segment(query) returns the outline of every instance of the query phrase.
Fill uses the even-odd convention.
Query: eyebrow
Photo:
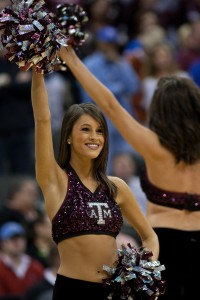
[[[82,126],[80,127],[87,126],[91,127],[93,125],[87,124],[89,123],[85,123],[80,125]],[[98,126],[99,128],[103,128],[102,127],[99,123]]]
[[[90,124],[84,123],[85,124],[81,124],[81,126],[92,126]]]

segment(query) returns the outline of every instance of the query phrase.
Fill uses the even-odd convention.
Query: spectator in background
[[[49,219],[45,212],[41,213],[40,214],[33,223],[32,234],[33,239],[32,237],[31,243],[28,244],[26,253],[30,255],[32,257],[40,261],[45,268],[48,266],[49,262],[49,253],[52,245],[51,224]]]
[[[166,32],[159,23],[158,17],[155,12],[149,10],[138,13],[138,22],[137,26],[138,30],[136,34],[131,38],[125,46],[123,52],[124,57],[130,62],[142,82],[143,78],[144,80],[145,74],[145,69],[149,54],[149,52],[154,51],[158,43],[166,39]],[[136,113],[138,121],[141,123],[145,124],[147,116],[145,108],[143,104],[143,91],[142,84],[140,89],[136,95],[134,95],[132,100],[134,109]]]
[[[91,1],[85,1],[86,3],[85,7],[90,21],[88,25],[91,33],[95,34],[96,31],[107,24],[109,24],[111,25],[113,21],[113,17],[115,17],[116,16],[112,14],[113,9],[112,8],[112,3],[111,1],[93,0]]]
[[[114,176],[118,177],[124,180],[128,185],[132,191],[144,215],[146,215],[146,210],[147,202],[146,197],[144,193],[141,188],[140,183],[139,177],[140,169],[141,168],[143,164],[142,159],[140,163],[132,154],[124,152],[120,152],[120,153],[114,155],[113,159],[112,160],[111,175]],[[133,230],[133,229],[127,221],[128,220],[124,220],[124,223],[122,227],[121,231],[123,234],[123,236],[119,236],[120,240],[125,235],[131,236],[131,238],[135,240],[135,244],[140,245],[141,243],[140,237],[138,236],[137,232]]]
[[[191,23],[187,22],[185,23],[184,23],[178,28],[177,33],[178,49],[185,48],[183,49],[187,48],[188,39],[192,31],[192,27]]]
[[[57,248],[55,244],[52,244],[52,245],[49,250],[48,261],[48,265],[45,269],[44,271],[44,275],[43,279],[35,284],[29,288],[22,299],[23,300],[52,300],[53,291],[53,287],[56,279],[56,276],[60,262],[60,259],[59,254]]]
[[[138,91],[140,85],[140,81],[136,73],[133,69],[129,62],[120,54],[119,50],[118,41],[118,37],[117,32],[115,28],[111,26],[105,26],[96,31],[96,50],[90,55],[84,58],[84,62],[88,69],[112,91],[115,95],[120,104],[132,115],[134,114],[132,103],[132,98],[134,94]],[[112,124],[108,118],[107,119],[109,130],[109,150],[108,171],[109,174],[111,170],[111,160],[115,153],[122,151],[133,153],[135,152],[132,148],[124,139]],[[80,90],[82,102],[92,101],[90,98],[80,86]]]
[[[156,14],[158,18],[159,22],[159,23],[167,32],[168,37],[170,37],[170,41],[176,33],[176,29],[182,22],[183,21],[182,8],[181,4],[182,0],[175,0],[177,1],[171,0],[164,0],[166,1],[160,0],[140,0],[140,12],[144,12],[145,11],[150,10]]]
[[[146,77],[145,75],[142,81],[143,99],[143,106],[147,112],[151,103],[152,97],[157,85],[158,81],[161,77],[173,75],[176,76],[190,78],[189,73],[181,69],[176,59],[177,55],[176,51],[172,44],[166,41],[162,41],[154,46],[148,54],[148,57],[146,61]]]
[[[191,28],[190,29],[189,34],[187,34],[185,38],[185,42],[183,46],[179,48],[178,53],[177,60],[179,64],[182,69],[187,71],[191,68],[190,67],[196,60],[200,59],[200,16],[199,18],[190,23],[191,24]]]
[[[0,56],[0,129],[0,174],[34,174],[33,139],[33,131],[34,127],[33,116],[31,108],[31,71],[23,72],[14,63],[10,63],[4,56],[5,52],[1,49]]]
[[[118,177],[124,180],[128,185],[131,189],[136,198],[137,201],[144,215],[146,215],[146,203],[147,203],[145,194],[144,193],[141,188],[140,184],[139,173],[140,175],[140,170],[143,166],[143,160],[138,161],[132,154],[125,152],[120,152],[116,154],[115,155],[112,160],[111,175],[114,176]]]
[[[189,0],[191,1],[186,0],[182,0],[181,3],[181,5],[184,17],[186,22],[193,22],[200,18],[200,1],[198,0]]]
[[[4,201],[0,209],[0,226],[9,221],[17,222],[21,224],[25,227],[28,239],[32,240],[32,226],[35,220],[37,219],[41,209],[41,205],[39,197],[39,190],[38,186],[36,182],[32,177],[26,176],[17,176],[10,179],[7,188],[7,197]]]
[[[188,71],[191,77],[198,86],[200,87],[200,59],[197,60],[191,64],[189,69]]]
[[[44,267],[37,261],[33,259],[25,253],[26,247],[26,233],[22,225],[18,223],[14,222],[8,222],[0,227],[0,247],[1,251],[0,260],[0,297],[8,297],[15,296],[21,298],[29,287],[35,283],[43,278]]]

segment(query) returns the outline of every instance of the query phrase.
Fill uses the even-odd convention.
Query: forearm
[[[32,77],[31,94],[33,111],[35,120],[39,121],[48,120],[50,119],[50,112],[48,102],[48,98],[47,91],[45,85],[44,76],[43,74],[39,74],[32,70]]]
[[[53,147],[51,127],[50,116],[50,111],[48,103],[48,99],[47,90],[46,91],[44,75],[36,73],[33,69],[32,78],[32,86],[31,90],[33,111],[34,112],[35,126],[35,152],[36,170],[36,174],[37,180],[40,186],[40,187],[44,187],[49,181],[50,176],[55,173],[49,173],[49,169],[53,170],[55,163]]]
[[[159,243],[158,238],[156,234],[152,234],[151,237],[142,240],[142,246],[152,251],[153,254],[152,259],[153,260],[157,260],[159,255]]]
[[[78,57],[74,51],[71,47],[66,48],[62,47],[60,54],[61,59],[66,62],[67,65],[77,80],[81,85],[85,91],[90,97],[92,99],[98,104],[105,113],[109,116],[111,112],[111,108],[115,106],[118,102],[115,98],[111,91],[100,82],[86,67]]]

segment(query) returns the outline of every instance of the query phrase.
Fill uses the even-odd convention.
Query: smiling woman
[[[54,156],[48,98],[43,75],[37,73],[33,69],[32,86],[32,102],[35,124],[35,142],[36,176],[44,196],[47,212],[52,224],[52,237],[58,247],[60,263],[54,288],[53,300],[63,300],[67,297],[71,299],[104,300],[108,298],[110,292],[109,287],[104,285],[104,279],[109,279],[109,275],[102,266],[113,267],[118,258],[118,252],[116,238],[120,230],[125,217],[141,237],[143,245],[153,252],[152,259],[157,259],[159,248],[157,236],[142,213],[132,192],[124,181],[116,177],[107,177],[106,172],[108,153],[108,130],[105,118],[100,109],[92,103],[74,104],[66,111],[62,124],[58,160]]]
[[[103,116],[101,112],[97,107],[90,103],[84,104],[76,104],[71,106],[64,117],[61,132],[61,138],[60,151],[58,159],[58,163],[62,168],[66,166],[69,157],[78,155],[78,159],[80,159],[79,155],[83,156],[92,155],[91,159],[92,158],[97,158],[99,154],[101,159],[103,160],[102,167],[104,166],[107,160],[108,146],[108,132],[107,125]]]

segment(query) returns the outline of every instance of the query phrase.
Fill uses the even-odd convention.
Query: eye
[[[103,132],[104,133],[102,128],[99,128],[97,131],[98,134],[102,134],[103,136]]]
[[[84,131],[88,132],[89,130],[89,128],[88,127],[84,127],[83,126],[82,131]]]

